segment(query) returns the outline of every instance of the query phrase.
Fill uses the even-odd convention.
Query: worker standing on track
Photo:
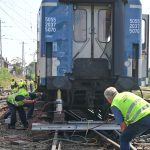
[[[104,91],[104,95],[107,100],[111,105],[111,109],[113,113],[118,124],[120,124],[121,129],[122,133],[120,139],[120,144],[121,150],[130,150],[130,143],[132,139],[150,129],[150,104],[146,101],[140,97],[130,92],[123,92],[119,93],[114,87],[109,87]]]
[[[30,83],[30,92],[34,92],[35,91],[34,89],[35,87],[34,86],[34,82],[31,78]]]
[[[23,81],[26,89],[28,92],[28,83],[26,78],[24,81]]]
[[[11,85],[11,93],[16,93],[18,90],[18,86],[17,82],[13,79],[12,78]]]
[[[19,88],[23,86],[22,85],[24,84],[24,82],[21,78],[19,82],[18,81],[18,86]]]

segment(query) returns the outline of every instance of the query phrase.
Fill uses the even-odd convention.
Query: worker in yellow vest
[[[30,92],[34,92],[34,82],[31,78],[30,83]]]
[[[21,78],[20,81],[18,83],[18,88],[21,88],[24,84],[24,82]]]
[[[120,125],[122,133],[120,139],[120,146],[121,150],[130,150],[130,143],[132,139],[148,130],[149,128],[150,130],[150,104],[146,101],[140,97],[130,92],[123,92],[119,93],[116,88],[112,87],[108,87],[104,92],[104,95],[106,99],[111,105],[111,109],[115,117],[116,122]]]
[[[18,86],[17,82],[13,79],[11,81],[11,93],[16,93],[18,90]]]
[[[26,114],[24,110],[24,105],[27,104],[33,104],[37,101],[34,99],[35,100],[31,99],[33,100],[27,98],[19,93],[15,93],[7,96],[0,96],[0,99],[6,99],[7,101],[8,109],[9,107],[9,112],[8,112],[10,116],[10,124],[8,124],[8,128],[11,129],[15,129],[15,125],[17,121],[16,112],[20,113],[19,114],[20,119],[23,125],[23,128],[21,129],[27,129],[28,127],[28,122],[26,116]]]
[[[22,86],[18,88],[18,93],[19,93],[24,96],[29,96],[29,94],[26,88],[26,85],[23,84]]]
[[[26,78],[23,82],[23,84],[24,84],[27,91],[28,91],[28,83]]]
[[[24,81],[23,84],[21,83],[18,88],[18,94],[19,94],[26,97],[30,97],[31,94],[33,95],[35,94],[30,93],[28,92],[25,84],[24,85]],[[31,103],[29,104],[24,105],[24,107],[28,107],[27,119],[33,118],[32,117],[34,109],[34,103]],[[34,98],[36,97],[35,95]]]
[[[21,79],[19,83],[18,84],[18,89],[17,94],[20,95],[27,97],[30,97],[32,94],[32,99],[36,98],[36,95],[34,93],[30,93],[27,91],[27,87],[25,82]],[[27,107],[28,107],[27,119],[33,118],[32,117],[34,110],[34,103],[29,103],[31,104],[26,104],[22,106]]]

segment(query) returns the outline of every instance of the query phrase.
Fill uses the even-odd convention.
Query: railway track
[[[1,134],[0,143],[0,149],[4,148],[22,150],[22,149],[27,150],[32,150],[36,148],[36,150],[92,150],[115,150],[119,149],[119,134],[118,130],[119,128],[113,124],[107,122],[87,120],[89,119],[85,117],[93,118],[92,117],[87,115],[87,114],[80,113],[79,111],[73,111],[74,116],[76,116],[76,118],[80,119],[80,121],[76,121],[64,122],[62,125],[59,121],[59,123],[49,123],[44,121],[44,125],[41,121],[41,117],[37,121],[34,117],[32,121],[31,120],[32,125],[32,129],[30,129],[27,131],[11,130],[7,130],[6,124],[2,121],[2,117],[1,119],[0,130]],[[131,147],[132,150],[149,150],[150,148],[150,134],[146,132],[146,134],[139,137],[132,141],[133,145]],[[20,140],[24,141],[22,142],[28,142],[25,144],[20,144],[20,143],[16,146],[15,142]],[[6,110],[5,105],[1,108],[1,110]],[[5,99],[4,101],[0,101],[0,104],[5,104]],[[150,92],[150,90],[146,90],[146,92]],[[35,117],[37,117],[36,114]],[[7,138],[7,143],[6,141]]]

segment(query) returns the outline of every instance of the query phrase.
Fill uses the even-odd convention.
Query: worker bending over
[[[27,96],[30,100],[34,100],[36,97],[36,99],[40,99],[42,95],[42,93],[40,92],[34,93],[36,92],[28,92],[26,88],[26,86],[27,85],[23,84],[18,88],[18,92],[17,93],[26,97],[27,99]],[[27,119],[31,119],[33,114],[34,108],[34,103],[29,103],[31,104],[23,104],[25,105],[23,106],[28,108]]]
[[[117,124],[120,124],[121,129],[122,133],[120,139],[120,146],[121,150],[129,150],[130,148],[130,143],[132,139],[150,129],[150,104],[146,101],[140,97],[130,92],[124,92],[120,93],[113,87],[109,87],[104,91],[104,95],[107,100],[111,105],[111,109],[115,117],[115,119],[117,122]]]
[[[10,122],[10,124],[8,124],[8,128],[11,129],[15,129],[15,125],[17,121],[16,112],[18,112],[19,116],[20,119],[23,125],[23,129],[27,129],[28,127],[28,122],[26,116],[25,110],[24,109],[24,105],[28,104],[32,104],[36,102],[36,100],[27,99],[30,97],[27,97],[26,99],[26,97],[18,93],[13,93],[15,94],[12,94],[8,96],[1,96],[0,99],[5,99],[6,97],[8,107],[9,109],[10,119],[11,117]]]

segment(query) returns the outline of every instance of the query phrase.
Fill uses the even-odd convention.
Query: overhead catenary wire
[[[29,3],[29,0],[24,0],[24,3],[27,7],[32,8],[34,9],[33,5]],[[41,0],[41,1],[42,1],[43,0]],[[31,2],[31,1],[30,0],[30,2]],[[32,10],[31,11],[32,13]]]
[[[3,5],[3,8],[1,4],[1,8],[0,8],[3,12],[5,14],[17,25],[18,28],[19,26],[19,30],[21,29],[23,33],[27,34],[27,37],[30,37],[31,35],[32,34],[33,36],[35,32],[36,34],[37,29],[36,31],[36,24],[33,24],[32,21],[31,17],[31,13],[28,14],[27,17],[23,17],[25,16],[21,14],[25,13],[28,12],[28,11],[20,13],[21,12],[17,11],[16,6],[12,7],[14,5],[8,6],[10,5],[7,5],[11,3],[7,3],[8,1]],[[22,22],[28,23],[28,28],[26,25]],[[36,38],[31,37],[33,40]],[[11,11],[7,11],[7,7],[9,10]],[[29,34],[28,34],[29,31],[31,33]],[[27,30],[28,32],[24,31]],[[18,17],[13,17],[16,16]],[[11,16],[10,14],[11,12]]]
[[[19,8],[19,10],[24,11],[25,11],[24,6],[24,5],[21,6],[23,7],[19,6],[19,3],[17,3],[13,0],[7,0],[10,4],[16,8]],[[32,10],[29,12],[33,14],[33,11]],[[27,13],[29,13],[28,10]],[[26,3],[22,3],[24,4]],[[31,8],[31,7],[30,6],[30,8]]]
[[[29,22],[28,18],[25,18],[25,17],[21,15],[21,13],[16,10],[13,6],[9,5],[9,3],[5,2],[5,5],[4,6],[8,8],[9,8],[9,10],[15,13],[21,20],[25,20]]]
[[[12,49],[15,51],[20,50],[20,46],[19,45],[16,41],[19,41],[19,43],[23,41],[29,44],[25,47],[26,52],[27,50],[28,52],[27,56],[28,55],[37,49],[37,45],[35,41],[36,41],[37,37],[37,15],[41,2],[41,0],[31,1],[27,0],[27,2],[25,1],[19,0],[21,1],[14,0],[10,0],[4,1],[6,0],[0,0],[0,17],[2,21],[5,21],[5,23],[7,26],[11,25],[14,27],[11,29],[7,28],[2,28],[3,34],[5,34],[5,38],[3,38],[3,45],[4,57],[6,57],[9,59],[7,60],[11,60],[14,54],[11,55],[7,57],[7,51],[7,50]],[[28,56],[28,61],[31,62],[33,58],[30,57],[32,56]],[[19,54],[21,53],[16,53]]]
[[[31,35],[24,30],[25,29],[28,30],[28,28],[24,26],[19,26],[18,23],[21,25],[23,23],[15,22],[18,20],[14,21],[16,20],[12,18],[14,17],[12,17],[6,12],[5,11],[5,10],[0,7],[0,9],[4,12],[8,15],[9,18],[10,16],[11,19],[16,25],[21,32],[22,30],[22,33],[28,37]],[[20,27],[24,27],[24,29],[23,29]]]
[[[18,25],[16,22],[18,20],[16,20],[11,16],[0,6],[0,10],[1,10],[13,21],[16,25],[16,26],[20,27],[17,29],[20,29],[24,34],[25,35],[28,37],[31,35],[27,35],[27,31],[26,33],[25,30],[24,30],[19,26]],[[25,28],[23,24],[23,26],[26,30],[27,29],[26,26]],[[22,23],[21,22],[21,24],[22,24]]]
[[[27,42],[24,40],[24,36],[21,36],[22,37],[22,41],[21,38],[19,38],[20,36],[18,38],[18,39],[10,38],[7,37],[6,39],[6,37],[2,39],[6,40],[17,41],[20,41],[18,42],[25,41],[26,43],[31,43],[29,44],[30,46],[29,50],[30,49],[32,49],[31,45],[32,46],[34,44],[32,44],[35,39],[35,37],[34,37],[30,34],[31,32],[30,30],[30,33],[26,32],[25,29],[28,31],[29,31],[30,27],[29,29],[25,26],[22,26],[24,25],[19,22],[21,25],[19,25],[17,21],[16,21],[14,17],[13,19],[13,17],[9,15],[10,14],[6,12],[5,9],[4,10],[1,6],[0,9],[4,14],[5,14],[15,23],[18,28],[18,30],[20,30],[29,42]],[[6,36],[7,34],[7,33],[13,33],[11,31],[9,32],[8,31],[8,29],[5,34]],[[15,36],[13,35],[11,36],[9,37],[11,37]],[[33,31],[32,29],[32,33],[33,35]],[[36,46],[35,42],[34,45]],[[21,27],[25,27],[23,28]],[[4,29],[3,31],[5,31]],[[4,44],[4,41],[3,42]]]
[[[11,4],[10,6],[7,5],[8,8],[12,10],[11,11],[18,15],[20,19],[24,21],[24,19],[26,23],[27,22],[29,26],[29,28],[32,34],[34,34],[33,30],[36,29],[36,28],[32,22],[31,15],[34,13],[31,13],[31,9],[29,13],[25,8],[22,12],[21,14],[18,10],[17,12],[16,6],[14,7],[13,8]],[[24,13],[25,11],[25,14],[28,13],[27,17],[25,17],[22,15],[20,15]],[[8,1],[7,1],[7,2],[9,2],[4,5],[9,4],[11,3]],[[31,8],[33,7],[29,7],[27,8]],[[36,33],[36,30],[35,31]]]

